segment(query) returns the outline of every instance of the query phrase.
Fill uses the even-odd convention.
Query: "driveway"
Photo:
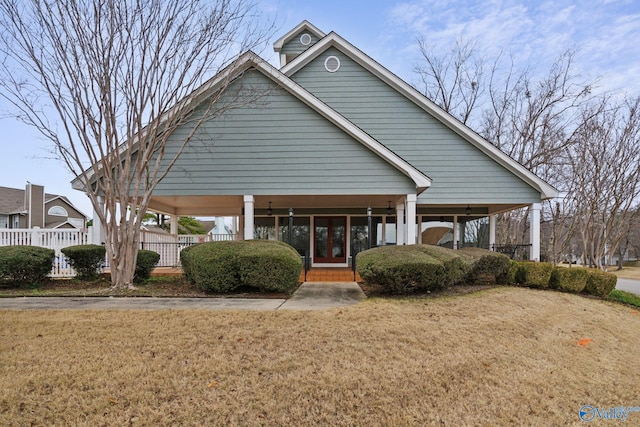
[[[121,297],[34,297],[0,298],[0,310],[12,309],[17,310],[60,310],[64,309],[83,310],[96,309],[119,310],[159,310],[168,309],[179,310],[183,309],[220,310],[277,310],[281,309],[296,310],[320,310],[356,304],[366,297],[356,282],[306,282],[299,287],[290,299],[215,298],[155,298],[137,297],[133,298]]]
[[[640,280],[636,280],[619,278],[618,277],[617,282],[616,289],[626,291],[640,296]]]

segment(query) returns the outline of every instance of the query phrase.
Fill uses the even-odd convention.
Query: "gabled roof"
[[[275,52],[279,52],[285,44],[294,38],[299,33],[304,30],[308,32],[313,34],[320,39],[326,36],[324,32],[323,32],[306,20],[304,20],[299,24],[280,38],[274,42],[273,46]]]
[[[331,32],[279,70],[290,77],[304,67],[329,48],[333,47],[337,49],[434,117],[476,148],[531,186],[540,192],[542,199],[555,198],[559,191],[533,173],[444,110],[396,75],[384,67],[353,45],[334,32]]]
[[[413,166],[333,109],[253,52],[249,51],[242,55],[233,63],[197,89],[180,103],[197,105],[205,100],[209,94],[213,93],[230,80],[241,76],[243,72],[252,68],[260,72],[273,81],[279,86],[300,100],[334,125],[372,151],[392,166],[414,181],[418,195],[431,185],[431,181],[424,173]],[[74,189],[83,190],[82,178],[78,177],[71,182]],[[93,178],[92,171],[88,170],[89,181]]]

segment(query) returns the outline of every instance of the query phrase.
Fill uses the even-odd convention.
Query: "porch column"
[[[254,237],[254,195],[244,195],[244,240],[252,240]]]
[[[405,220],[404,222],[405,207],[404,200],[396,205],[396,245],[405,245]]]
[[[104,235],[104,231],[98,214],[94,209],[93,216],[92,234],[91,239],[93,244],[102,245],[105,241]],[[98,202],[99,208],[102,214],[106,213],[105,212],[104,199],[102,196],[98,196]]]
[[[541,203],[535,203],[530,206],[530,244],[531,242],[530,259],[532,261],[540,261],[540,217]]]
[[[459,249],[458,248],[459,229],[458,220],[458,216],[454,214],[453,221],[453,237],[452,248],[455,250]]]
[[[495,215],[490,215],[489,218],[489,249],[493,250],[495,249],[496,237],[496,232],[497,216]]]
[[[171,215],[170,218],[170,234],[175,235],[179,234],[178,233],[178,216],[176,215]]]
[[[416,228],[416,208],[417,194],[407,194],[406,199],[406,223],[407,236],[406,243],[409,245],[416,244],[416,239],[417,235]]]

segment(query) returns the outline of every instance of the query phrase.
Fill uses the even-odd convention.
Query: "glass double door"
[[[314,263],[346,263],[346,217],[315,217],[314,222]]]

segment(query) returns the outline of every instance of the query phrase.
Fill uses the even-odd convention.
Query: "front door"
[[[346,217],[315,217],[314,224],[315,231],[314,236],[314,263],[346,263]]]

